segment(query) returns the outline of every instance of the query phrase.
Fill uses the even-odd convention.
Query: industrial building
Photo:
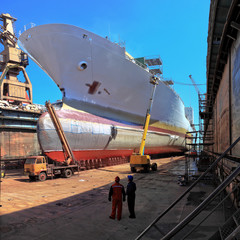
[[[223,1],[211,1],[211,4],[209,20],[208,45],[207,66],[207,85],[205,117],[205,131],[213,131],[213,140],[214,138],[213,152],[221,153],[239,137],[240,129],[240,101],[239,103],[240,90],[240,27],[239,23],[240,19],[240,10],[239,1]],[[230,155],[237,157],[240,157],[240,144],[237,144],[231,151]]]
[[[221,154],[239,138],[240,132],[240,46],[240,1],[219,1],[211,1],[209,21],[208,43],[207,66],[207,92],[203,101],[202,99],[202,116],[204,124],[204,131],[205,136],[211,136],[211,140],[205,140],[214,143],[210,146],[207,147],[209,151],[216,156]],[[240,158],[240,143],[237,143],[227,154],[219,166],[218,177],[222,179],[226,178],[231,172],[234,169],[238,166]]]

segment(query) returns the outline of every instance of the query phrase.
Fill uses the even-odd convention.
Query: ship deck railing
[[[127,60],[128,60],[139,66],[148,72],[150,71],[148,67],[144,64],[133,58],[131,58],[127,55],[125,55]]]

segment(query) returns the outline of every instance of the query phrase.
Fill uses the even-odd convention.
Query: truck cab
[[[37,176],[40,181],[45,181],[47,177],[47,167],[46,158],[43,156],[34,156],[27,158],[25,163],[24,166],[24,173],[29,175],[30,180],[32,180],[36,179]]]

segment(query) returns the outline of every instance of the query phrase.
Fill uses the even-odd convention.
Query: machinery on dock
[[[75,171],[79,171],[79,166],[76,162],[72,151],[66,137],[61,124],[56,113],[54,108],[50,102],[46,102],[45,106],[50,116],[57,133],[62,146],[65,157],[65,161],[61,164],[54,162],[54,160],[52,164],[48,163],[48,158],[44,156],[37,156],[29,157],[26,161],[24,167],[24,173],[29,175],[30,180],[35,180],[36,178],[41,181],[45,181],[47,178],[47,176],[63,176],[67,178],[71,177]]]
[[[68,178],[72,176],[74,172],[78,171],[78,165],[74,164],[70,165],[56,165],[54,161],[52,164],[47,163],[49,162],[48,161],[47,157],[43,156],[34,156],[27,158],[27,159],[24,165],[24,173],[29,175],[29,179],[31,180],[35,180],[37,179],[41,181],[45,181],[49,175],[51,177],[56,176],[62,176]]]
[[[38,119],[44,110],[40,105],[33,104],[32,99],[32,85],[25,68],[28,66],[28,55],[18,47],[17,39],[18,40],[14,26],[17,19],[8,14],[0,13],[0,114],[0,141],[1,145],[0,149],[1,161],[6,163],[6,170],[9,166],[22,166],[22,163],[28,156],[39,155],[41,152],[36,132]]]
[[[4,49],[0,54],[0,72],[2,72],[0,76],[0,100],[8,101],[17,105],[28,104],[32,104],[32,86],[28,76],[25,69],[28,64],[28,55],[19,48],[17,44],[17,38],[14,32],[13,23],[17,20],[8,14],[0,14],[0,21],[4,22],[0,27],[0,43],[3,45]],[[18,76],[22,71],[24,78],[24,82],[19,80]]]
[[[5,176],[5,167],[4,163],[0,162],[0,178],[4,178]]]
[[[153,101],[154,96],[156,87],[158,84],[158,78],[157,78],[153,76],[153,77],[150,78],[150,83],[153,84],[152,92],[151,95],[149,103],[149,106],[147,110],[146,117],[145,121],[143,134],[139,152],[140,153],[136,153],[130,156],[130,164],[131,170],[132,172],[136,172],[136,170],[143,170],[146,172],[147,172],[151,169],[150,168],[154,171],[158,170],[157,169],[157,164],[155,163],[151,164],[150,161],[150,156],[148,155],[144,155],[144,150],[147,133],[151,115],[150,115],[152,107]]]

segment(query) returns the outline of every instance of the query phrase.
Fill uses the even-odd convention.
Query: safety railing
[[[130,61],[139,66],[148,72],[149,72],[149,68],[145,65],[137,60],[133,58],[132,59],[130,58],[126,55],[126,59]]]
[[[239,175],[240,171],[240,165],[239,165],[232,174],[227,177],[210,195],[191,213],[175,227],[161,239],[164,240],[170,239],[174,236],[181,230],[203,210],[211,201],[215,199],[215,197],[225,189],[227,185],[231,183],[233,179]],[[240,141],[240,137],[238,137],[211,165],[204,173],[202,173],[198,179],[180,196],[165,210],[134,240],[138,240],[142,238],[151,228],[156,226],[157,227],[155,224],[164,216],[188,193],[216,166],[220,160],[222,160],[227,153]]]

